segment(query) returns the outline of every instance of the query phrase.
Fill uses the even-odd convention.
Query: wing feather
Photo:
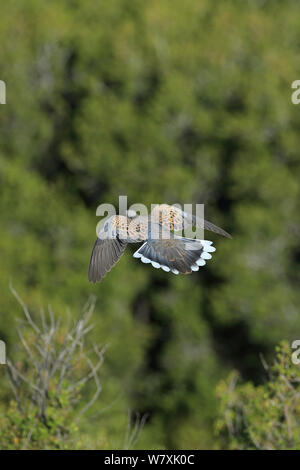
[[[175,231],[182,230],[185,226],[185,222],[194,226],[211,231],[218,234],[228,238],[233,238],[230,234],[221,228],[210,222],[183,211],[178,207],[165,204],[160,204],[154,208],[150,216],[159,221],[163,227],[168,228]]]
[[[88,281],[95,283],[101,281],[102,279],[111,269],[119,260],[123,253],[126,247],[127,243],[117,238],[113,239],[105,238],[107,239],[101,239],[97,238],[93,248],[90,260],[88,272]]]

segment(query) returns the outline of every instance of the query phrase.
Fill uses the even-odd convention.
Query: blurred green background
[[[129,410],[149,415],[136,448],[161,449],[216,448],[214,425],[218,411],[217,384],[233,369],[255,384],[263,380],[259,353],[269,357],[278,341],[300,338],[299,300],[300,172],[299,140],[300,108],[291,103],[291,83],[300,77],[300,4],[295,0],[279,1],[143,0],[73,0],[42,2],[35,0],[5,1],[1,6],[0,33],[0,79],[7,83],[7,104],[0,107],[0,290],[0,335],[12,356],[16,341],[15,321],[21,310],[9,290],[9,279],[33,313],[50,303],[57,316],[64,318],[69,307],[75,317],[91,294],[97,295],[93,336],[99,342],[109,344],[101,374],[102,394],[83,422],[80,433],[91,448],[122,448]],[[213,260],[193,276],[174,276],[134,261],[131,247],[103,282],[94,286],[87,282],[87,267],[95,236],[97,206],[104,202],[118,205],[118,195],[127,194],[129,203],[205,203],[205,217],[233,234],[233,241],[206,234],[218,247]],[[1,368],[0,408],[3,412],[9,400],[5,375]]]

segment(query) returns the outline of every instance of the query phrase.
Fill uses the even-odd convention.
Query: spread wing
[[[107,235],[103,228],[99,234],[100,238],[97,238],[93,248],[90,260],[88,272],[88,281],[95,283],[101,281],[104,276],[105,276],[118,261],[122,255],[126,247],[127,243],[117,237],[115,238],[109,238],[109,233],[107,230]]]
[[[165,227],[175,231],[182,230],[185,226],[185,224],[191,225],[214,232],[218,234],[228,238],[232,238],[231,235],[221,228],[217,226],[212,223],[188,213],[183,211],[178,207],[165,204],[161,204],[156,206],[151,213],[151,217],[159,221],[160,224]]]

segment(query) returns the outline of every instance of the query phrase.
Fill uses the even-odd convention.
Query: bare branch
[[[8,358],[8,374],[12,390],[20,411],[23,407],[24,400],[27,400],[25,408],[27,410],[37,406],[38,415],[43,423],[47,426],[47,408],[50,399],[53,407],[53,396],[60,408],[60,394],[63,387],[67,386],[66,390],[70,401],[73,405],[78,402],[80,390],[89,382],[93,381],[95,389],[91,399],[81,408],[76,418],[76,422],[97,401],[102,389],[98,374],[103,361],[106,348],[93,345],[88,353],[84,352],[86,337],[94,326],[89,323],[95,307],[95,297],[90,298],[85,305],[82,314],[75,322],[71,322],[71,316],[68,310],[68,317],[67,324],[61,325],[60,319],[56,320],[54,313],[49,304],[46,315],[42,308],[40,312],[40,325],[34,321],[26,305],[12,286],[10,285],[11,292],[22,307],[26,322],[21,322],[17,330],[20,342],[25,352],[25,360],[16,366]],[[33,431],[29,431],[25,445],[25,448],[29,445],[31,437]],[[34,367],[28,369],[28,360]]]

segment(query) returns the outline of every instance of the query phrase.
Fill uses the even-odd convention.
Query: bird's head
[[[127,217],[130,219],[135,219],[133,218],[137,217],[137,214],[135,210],[130,209],[129,208],[126,212]]]

